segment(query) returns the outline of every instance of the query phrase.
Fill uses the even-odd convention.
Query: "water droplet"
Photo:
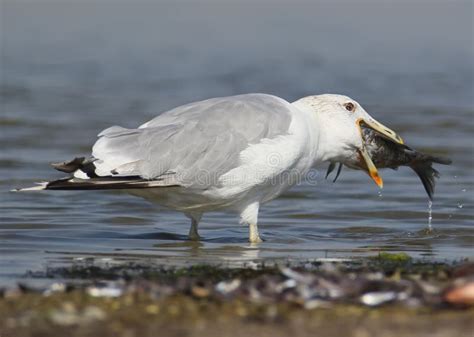
[[[467,191],[467,189],[463,189],[460,191],[465,192]]]
[[[464,208],[463,207],[463,204],[460,203],[456,206],[460,209]]]
[[[432,227],[432,202],[433,201],[429,200],[428,205],[428,231],[431,232],[433,228]]]
[[[381,191],[378,191],[378,196],[379,198],[383,197],[383,195]]]

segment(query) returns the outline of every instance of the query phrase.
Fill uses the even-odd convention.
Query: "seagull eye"
[[[355,109],[355,107],[353,103],[350,102],[345,104],[344,105],[347,111],[353,112]]]

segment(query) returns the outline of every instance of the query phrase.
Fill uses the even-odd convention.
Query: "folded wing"
[[[248,146],[259,143],[264,139],[270,139],[287,134],[290,126],[292,106],[286,101],[274,96],[262,94],[250,94],[218,98],[188,104],[168,111],[135,129],[129,129],[117,126],[110,127],[99,134],[99,138],[93,147],[92,159],[77,158],[68,162],[55,164],[58,170],[74,173],[74,179],[64,179],[55,184],[50,183],[50,188],[67,189],[74,183],[73,189],[90,189],[146,187],[171,186],[199,187],[206,188],[218,182],[219,177],[239,165],[240,155]]]

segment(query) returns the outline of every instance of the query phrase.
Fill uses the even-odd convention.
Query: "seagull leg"
[[[259,235],[257,223],[258,217],[259,206],[259,202],[253,202],[245,207],[240,214],[240,223],[249,225],[249,243],[259,243],[263,242]]]
[[[259,235],[257,223],[250,223],[249,226],[249,242],[253,244],[255,243],[259,243],[263,242]]]
[[[202,213],[185,213],[186,216],[191,219],[191,225],[188,236],[189,240],[194,241],[199,241],[201,238],[198,233],[198,225],[201,219],[202,215]]]

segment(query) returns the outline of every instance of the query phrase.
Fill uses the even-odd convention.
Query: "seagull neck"
[[[313,151],[313,166],[314,166],[323,162],[332,161],[339,156],[338,152],[335,146],[335,141],[332,136],[335,133],[332,132],[332,121],[326,119],[322,113],[315,111],[314,107],[308,106],[304,100],[300,100],[293,103],[300,111],[304,112],[307,117],[311,129],[311,134],[315,135],[311,139]]]
[[[315,163],[318,163],[330,161],[335,161],[340,155],[339,150],[338,143],[336,139],[334,139],[334,128],[331,120],[327,120],[322,113],[314,113],[317,125],[318,133],[317,156]]]

